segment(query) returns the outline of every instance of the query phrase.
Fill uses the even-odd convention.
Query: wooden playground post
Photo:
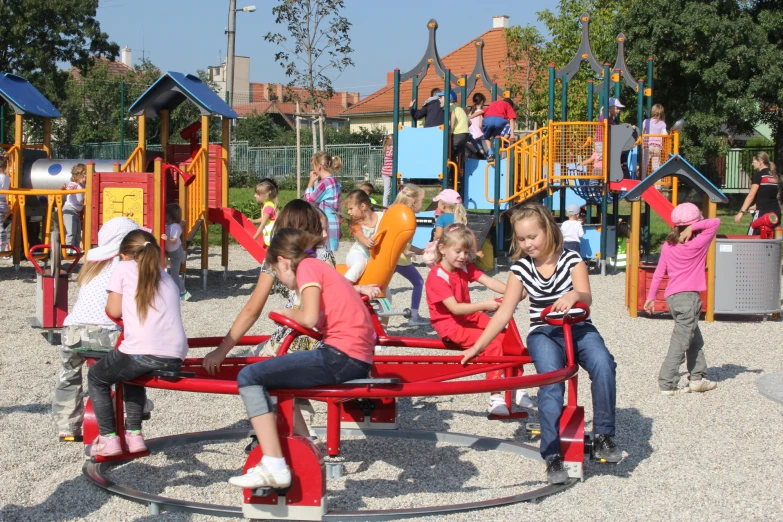
[[[14,162],[15,166],[15,170],[11,174],[11,189],[21,188],[21,181],[23,166],[23,156],[21,151],[23,136],[23,114],[15,114],[15,134],[14,143],[19,149],[17,153],[17,161]]]
[[[142,113],[137,117],[138,123],[138,146],[141,150],[140,159],[140,164],[137,171],[141,173],[146,166],[146,115]]]
[[[705,321],[710,322],[714,322],[715,294],[716,249],[716,240],[714,237],[708,251],[706,264],[707,268],[707,301],[706,306]],[[717,204],[711,201],[706,193],[703,197],[703,210],[704,216],[708,219],[717,217]]]
[[[229,174],[228,164],[230,156],[230,144],[229,140],[230,132],[230,120],[224,116],[221,120],[222,133],[221,162],[221,208],[227,208],[229,201],[229,182],[228,178]],[[223,274],[224,280],[227,279],[228,263],[228,252],[229,240],[228,231],[225,227],[221,227],[222,232],[221,245],[221,264],[224,270]]]
[[[629,311],[630,316],[635,319],[638,315],[638,291],[640,260],[641,200],[631,202],[631,224],[630,245],[626,248],[627,256],[627,277],[630,277]]]
[[[154,168],[153,172],[154,180],[153,207],[153,212],[152,233],[156,240],[160,242],[163,231],[161,228],[161,220],[162,191],[161,158],[156,158],[154,162]],[[165,248],[164,244],[161,248]]]
[[[677,176],[672,176],[672,205],[677,207],[678,201],[678,180]],[[679,141],[680,135],[679,131],[672,132],[672,144],[673,142],[672,150],[674,154],[679,154]]]
[[[202,220],[201,237],[202,241],[201,250],[202,286],[205,291],[206,289],[207,273],[209,264],[208,259],[209,254],[208,247],[208,225],[209,227],[208,214],[209,166],[209,115],[202,115],[201,120],[202,126],[201,130],[202,150],[202,164],[201,173],[194,173],[200,175],[202,180],[201,186],[202,190],[201,197],[201,205],[200,212]]]
[[[52,154],[51,151],[51,118],[43,118],[43,149],[46,154],[48,159],[51,159]]]

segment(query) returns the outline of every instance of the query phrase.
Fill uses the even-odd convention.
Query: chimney
[[[354,93],[350,93],[352,97],[352,102],[353,104],[357,104],[359,101],[360,96],[359,92],[352,92]]]
[[[348,93],[344,91],[342,92],[341,93],[341,104],[344,109],[348,109]]]
[[[509,15],[499,15],[493,17],[493,29],[500,28],[509,28]]]
[[[386,79],[387,77],[386,84],[388,86],[389,86],[393,85],[394,81],[394,72],[387,72]]]
[[[282,84],[278,83],[276,84],[275,85],[275,92],[276,98],[278,101],[283,102],[284,100],[283,92],[283,88]]]
[[[270,90],[271,86],[267,83],[263,83],[262,86],[263,96],[266,101],[269,101],[270,97]]]
[[[121,51],[121,62],[127,66],[132,68],[132,50],[126,46]]]

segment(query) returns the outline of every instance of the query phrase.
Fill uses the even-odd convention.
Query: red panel
[[[644,311],[643,307],[650,289],[655,269],[657,265],[649,264],[641,264],[638,273],[638,311]],[[668,282],[668,276],[664,276],[656,294],[655,307],[655,311],[668,313],[669,311],[664,295]],[[702,313],[706,313],[706,306],[707,298],[706,291],[701,291],[700,295],[702,302]]]
[[[573,462],[584,463],[584,409],[580,406],[566,406],[563,410],[560,423],[560,439],[561,453],[565,462]]]

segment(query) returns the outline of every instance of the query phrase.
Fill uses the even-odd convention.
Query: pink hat
[[[687,202],[678,205],[671,213],[671,220],[675,226],[685,226],[693,224],[701,220],[701,214],[699,208],[692,203]]]
[[[459,193],[452,189],[447,189],[442,191],[437,195],[433,199],[433,201],[443,201],[444,203],[451,204],[462,203],[462,199]]]

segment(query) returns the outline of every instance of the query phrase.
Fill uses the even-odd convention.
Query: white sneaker
[[[499,416],[509,416],[510,414],[509,410],[505,402],[504,398],[502,394],[494,394],[490,396],[488,410],[489,414]]]
[[[690,381],[688,387],[691,392],[704,392],[713,390],[717,387],[717,383],[704,378],[703,379]]]
[[[266,487],[277,489],[288,488],[291,484],[291,474],[290,469],[287,465],[283,470],[276,471],[272,471],[262,463],[252,468],[246,474],[239,476],[231,477],[228,482],[230,485],[246,489],[254,489]]]
[[[526,389],[521,389],[516,391],[515,398],[516,405],[522,408],[529,409],[536,408],[528,393]]]

